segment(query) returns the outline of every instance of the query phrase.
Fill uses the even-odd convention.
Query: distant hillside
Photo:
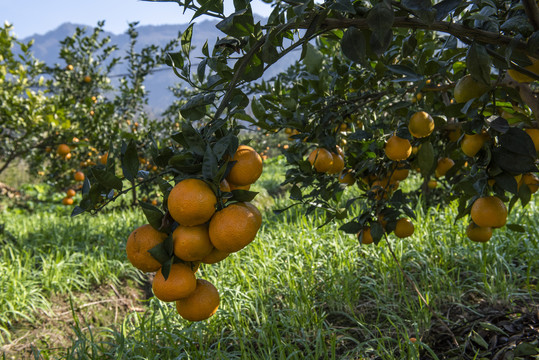
[[[68,36],[72,35],[77,27],[84,27],[84,25],[65,23],[56,29],[41,35],[36,35],[22,40],[27,41],[33,38],[34,42],[33,50],[35,57],[50,65],[59,62],[58,54],[60,47],[59,42]],[[156,114],[160,113],[173,101],[173,97],[168,88],[181,81],[172,72],[167,70],[157,72],[148,77],[145,86],[149,93],[149,99],[150,111]],[[138,44],[141,47],[152,45],[164,46],[168,41],[177,37],[179,31],[183,32],[189,24],[180,24],[178,25],[143,26],[136,27],[139,33]],[[215,26],[218,21],[205,20],[195,24],[192,41],[194,49],[192,56],[200,56],[203,44],[207,41],[211,47],[217,36],[221,37],[225,36]],[[263,76],[265,80],[284,70],[296,60],[299,55],[292,53],[271,67],[269,72]],[[115,56],[122,56],[129,45],[129,37],[125,34],[116,34],[105,32],[105,36],[111,36],[111,42],[120,48]],[[125,72],[125,67],[119,65],[114,70],[115,75]]]

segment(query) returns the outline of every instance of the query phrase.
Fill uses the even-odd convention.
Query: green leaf
[[[210,180],[212,180],[215,176],[218,170],[218,162],[216,156],[213,152],[209,144],[208,144],[204,155],[202,167],[202,173],[205,179]]]
[[[169,261],[170,261],[171,256],[167,253],[164,242],[161,242],[149,250],[148,251],[159,263],[163,264]]]
[[[526,230],[522,225],[514,224],[507,224],[506,227],[510,230],[515,232],[524,233],[526,232]]]
[[[168,261],[164,262],[162,265],[161,271],[165,281],[167,280],[170,273],[171,267],[173,263],[174,257],[170,257]]]
[[[308,42],[306,45],[306,51],[305,56],[303,59],[303,63],[305,64],[307,71],[313,74],[317,74],[320,70],[322,66],[323,62],[323,56],[321,52]]]
[[[362,229],[362,226],[356,221],[352,221],[350,222],[345,224],[340,227],[339,226],[339,230],[343,231],[346,233],[351,234],[355,234],[359,233]]]
[[[222,159],[225,153],[230,146],[234,143],[235,137],[232,133],[230,133],[218,140],[213,147],[213,152],[215,155],[217,159]]]
[[[301,200],[302,198],[302,193],[300,188],[295,184],[294,184],[290,190],[290,198],[294,200]]]
[[[232,14],[217,24],[216,27],[224,33],[231,36],[238,38],[245,36],[250,36],[254,31],[254,22],[252,12],[250,4],[247,8],[237,11]]]
[[[539,355],[539,348],[538,346],[531,343],[524,342],[519,344],[518,344],[514,350],[514,352],[515,356],[526,356]]]
[[[75,206],[71,214],[71,218],[72,217],[76,216],[84,212],[86,210],[84,209],[83,208],[79,206]]]
[[[503,189],[514,194],[517,194],[518,190],[518,184],[515,178],[511,175],[505,172],[499,175],[494,177],[495,181],[495,183]]]
[[[181,40],[182,52],[183,52],[185,56],[189,56],[189,54],[191,50],[191,43],[194,23],[192,23],[183,33],[181,36]]]
[[[530,202],[531,198],[531,192],[529,188],[526,184],[522,184],[519,189],[518,192],[518,196],[520,200],[523,207],[524,207]]]
[[[174,52],[176,53],[169,52],[171,53],[167,53],[167,58],[165,61],[167,65],[173,67],[181,69],[184,65],[184,60],[181,52]]]
[[[380,2],[373,7],[369,12],[367,16],[367,21],[369,28],[372,32],[370,39],[371,48],[373,52],[380,56],[388,47],[391,42],[393,36],[392,33],[392,26],[394,19],[394,14],[392,8],[388,6],[385,2]]]
[[[251,109],[253,113],[253,114],[257,119],[258,120],[263,120],[267,118],[266,113],[264,108],[262,104],[254,97],[253,97],[250,104],[251,104]]]
[[[129,143],[125,149],[125,151],[122,156],[121,162],[123,175],[131,182],[133,182],[138,173],[140,162],[139,164],[138,154],[135,141],[132,139]]]
[[[248,191],[246,190],[232,190],[231,192],[233,196],[232,196],[231,200],[242,202],[249,202],[253,200],[259,192]]]
[[[194,96],[186,103],[180,108],[181,115],[190,120],[198,120],[206,115],[206,106],[212,104],[215,98],[215,93],[208,93],[206,94],[202,93]]]
[[[358,29],[354,27],[349,27],[344,33],[340,43],[343,54],[351,60],[360,63],[364,63],[366,60],[366,43],[365,38],[362,32]]]
[[[490,86],[490,73],[492,62],[490,56],[489,56],[485,46],[479,44],[474,42],[470,47],[467,52],[466,61],[466,65],[471,75],[475,80]]]
[[[441,21],[445,18],[452,12],[461,4],[463,0],[444,0],[434,5],[434,9],[436,10],[436,14],[435,18],[437,21]]]
[[[418,158],[418,164],[420,168],[421,172],[424,177],[428,177],[428,176],[432,171],[435,163],[434,152],[433,146],[430,141],[426,141],[428,142],[423,143],[419,149],[417,154]]]
[[[152,205],[147,203],[141,202],[140,205],[146,218],[148,222],[154,229],[158,230],[161,228],[163,220],[164,215],[162,211],[158,208]]]
[[[537,157],[535,147],[533,141],[529,135],[523,130],[515,127],[510,127],[507,132],[499,136],[499,141],[501,146],[508,149],[512,152],[533,158]]]
[[[96,179],[99,184],[103,186],[107,189],[115,189],[121,191],[123,186],[122,180],[114,175],[114,174],[105,170],[99,169],[93,166],[91,169],[92,174]]]
[[[185,141],[188,145],[188,149],[201,156],[204,156],[206,149],[205,141],[198,131],[189,123],[182,123],[182,134]]]

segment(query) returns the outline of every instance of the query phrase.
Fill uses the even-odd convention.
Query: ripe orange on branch
[[[219,211],[212,217],[209,227],[209,234],[211,243],[220,251],[228,253],[239,251],[253,241],[261,225],[261,216],[257,209],[255,210],[246,203],[234,203]]]
[[[65,144],[61,144],[57,147],[57,151],[58,155],[63,156],[65,156],[71,152],[69,151],[71,151],[69,146]]]
[[[317,172],[326,172],[330,170],[333,165],[333,157],[331,153],[327,150],[323,148],[316,148],[309,154],[308,160]]]
[[[435,175],[436,177],[440,177],[445,176],[448,171],[455,165],[454,161],[452,159],[445,157],[447,158],[440,158],[437,163],[437,166],[435,170]]]
[[[252,147],[245,145],[240,145],[237,150],[232,159],[232,161],[236,161],[229,173],[227,177],[228,182],[239,186],[243,186],[253,184],[259,178],[262,173],[263,167],[262,158]]]
[[[394,231],[395,235],[400,238],[405,238],[411,236],[414,232],[414,226],[412,222],[408,219],[406,218],[402,218],[397,221],[395,230]]]
[[[435,126],[434,121],[430,114],[423,111],[414,113],[410,119],[408,127],[411,134],[416,138],[421,138],[429,136],[433,131]]]
[[[487,139],[487,135],[483,134],[465,134],[463,139],[461,141],[461,149],[467,156],[472,157],[476,155],[482,147],[484,143],[485,143]]]
[[[328,174],[336,174],[341,172],[344,168],[344,161],[343,157],[339,154],[335,153],[331,153],[333,162],[331,167],[328,171]]]
[[[156,274],[152,284],[152,289],[155,296],[162,301],[169,302],[175,301],[188,296],[196,290],[196,278],[193,271],[189,265],[182,263],[176,263],[171,265],[169,276],[165,281],[161,268]]]
[[[176,308],[179,315],[185,319],[191,321],[201,321],[207,319],[213,315],[214,315],[218,308],[220,303],[220,296],[215,286],[208,281],[201,279],[196,279],[196,288],[189,296],[176,301]]]
[[[126,245],[126,251],[128,259],[133,266],[144,272],[153,272],[160,269],[161,265],[148,251],[165,240],[167,236],[167,234],[157,231],[151,225],[147,224],[134,230],[129,236]]]
[[[211,244],[207,225],[203,224],[204,225],[192,226],[183,226],[181,225],[176,228],[173,233],[173,242],[174,254],[179,258],[185,261],[198,261],[210,254],[213,249],[213,245]]]
[[[76,171],[78,172],[75,172],[74,177],[75,181],[84,181],[85,177],[84,173],[80,171]]]
[[[481,227],[491,227],[496,228],[504,226],[506,224],[507,216],[507,209],[504,203],[496,196],[479,197],[473,204],[471,210],[471,218],[475,224]]]
[[[395,161],[399,161],[407,159],[411,155],[412,151],[412,147],[409,140],[401,138],[395,135],[390,137],[385,145],[385,153],[387,157],[391,160]]]
[[[490,227],[480,227],[475,224],[472,221],[467,228],[466,230],[466,234],[469,239],[475,242],[487,242],[492,236],[492,228]]]
[[[230,253],[225,252],[221,251],[214,247],[212,251],[205,257],[200,261],[203,263],[208,264],[212,264],[217,263],[228,257]]]
[[[373,243],[373,238],[371,234],[371,228],[369,227],[364,227],[363,230],[358,233],[358,238],[361,238],[361,243],[366,245],[369,244]]]
[[[171,216],[176,221],[181,225],[186,226],[194,226],[202,224],[208,221],[216,211],[215,207],[217,203],[217,199],[211,188],[202,180],[190,178],[191,179],[185,179],[176,184],[169,194],[167,202],[167,206]]]
[[[535,150],[538,151],[539,151],[539,129],[532,128],[529,128],[525,129],[525,131],[531,138],[534,144]]]

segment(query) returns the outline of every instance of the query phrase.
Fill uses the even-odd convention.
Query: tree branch
[[[535,31],[539,30],[539,7],[535,0],[522,0],[523,5],[525,10],[525,12],[529,20]]]
[[[431,24],[427,24],[416,18],[402,17],[395,17],[392,27],[397,28],[420,29],[443,32],[461,38],[468,38],[480,42],[489,44],[504,45],[514,44],[515,48],[524,52],[531,56],[539,57],[539,51],[532,53],[528,48],[526,42],[520,40],[516,40],[512,37],[507,36],[492,32],[473,28],[469,28],[463,25],[459,24],[441,21],[435,21]],[[327,30],[347,28],[353,26],[359,29],[370,29],[366,18],[354,19],[342,19],[328,18],[322,21],[321,27]],[[310,23],[302,23],[299,27],[303,29],[307,29]]]

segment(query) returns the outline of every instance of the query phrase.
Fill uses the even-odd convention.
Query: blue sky
[[[193,14],[183,14],[183,9],[175,2],[150,2],[134,0],[99,0],[85,1],[63,0],[26,0],[22,1],[0,0],[0,18],[2,25],[6,21],[14,25],[14,31],[18,38],[24,38],[36,34],[41,34],[54,29],[64,22],[69,22],[86,25],[96,25],[98,20],[105,20],[105,29],[117,34],[125,31],[129,22],[139,21],[141,25],[181,24],[188,23]],[[254,0],[252,4],[254,13],[264,16],[268,16],[272,8],[259,0]],[[227,13],[233,12],[232,0],[224,0]]]

